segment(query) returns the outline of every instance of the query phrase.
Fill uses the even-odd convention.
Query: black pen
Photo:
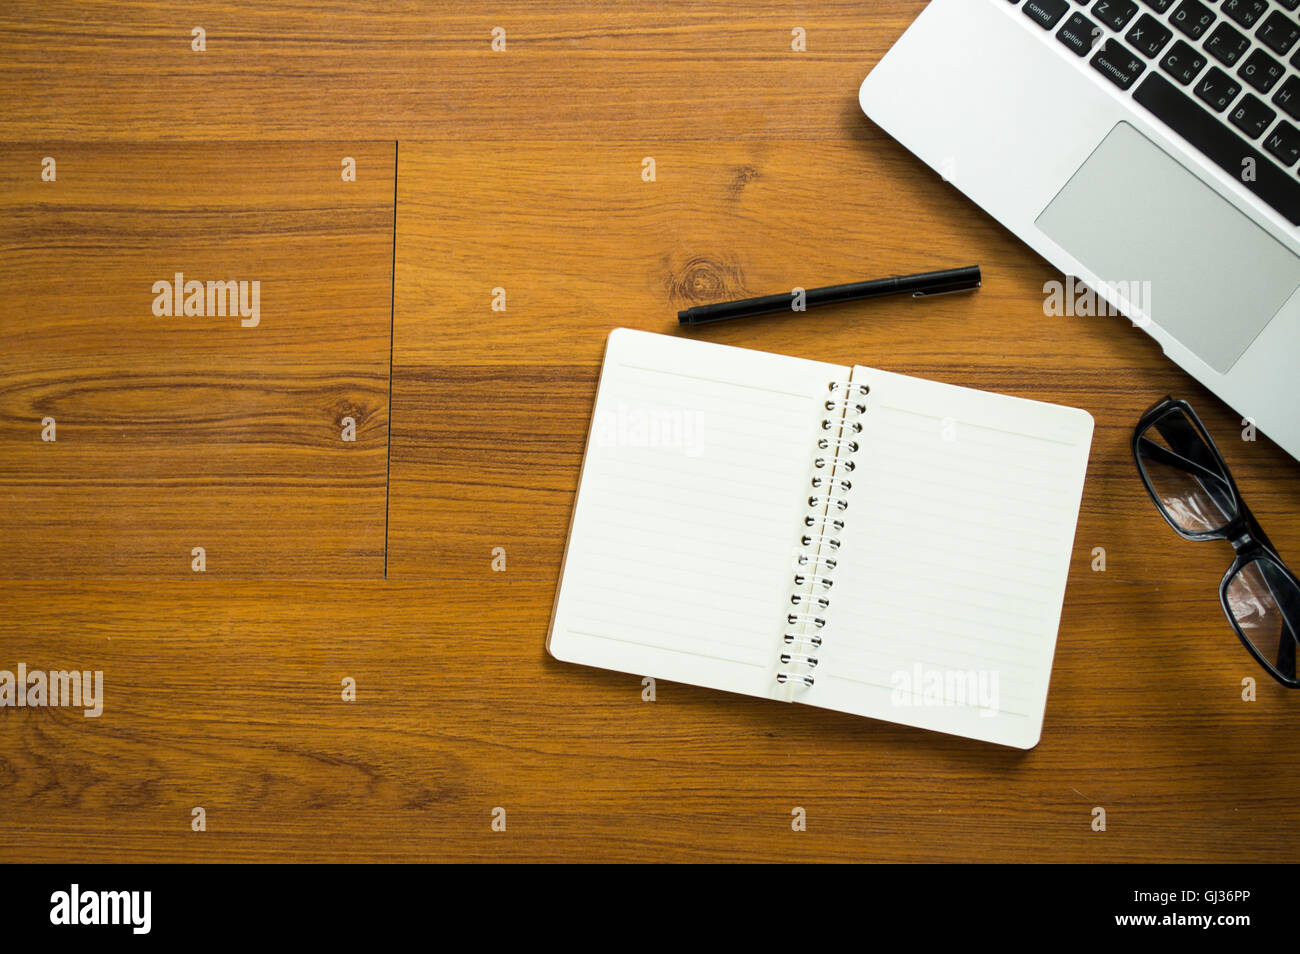
[[[736,301],[697,306],[678,312],[680,325],[699,325],[733,319],[800,309],[830,304],[903,294],[910,294],[915,298],[979,289],[981,285],[981,269],[977,266],[961,268],[811,289],[802,292],[802,302],[798,288],[791,292]]]

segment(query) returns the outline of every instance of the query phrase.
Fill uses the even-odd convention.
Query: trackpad
[[[1300,285],[1300,259],[1129,124],[1119,123],[1036,220],[1041,230],[1110,286],[1137,290],[1151,318],[1214,369],[1226,373]]]

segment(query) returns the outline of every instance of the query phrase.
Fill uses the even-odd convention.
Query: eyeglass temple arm
[[[1223,483],[1222,479],[1219,474],[1188,458],[1158,444],[1143,436],[1140,440],[1141,450],[1144,455],[1157,462],[1182,470],[1199,478],[1208,478],[1219,484]]]

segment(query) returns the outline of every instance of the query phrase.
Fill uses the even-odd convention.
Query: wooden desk
[[[1057,273],[858,114],[856,85],[922,6],[918,0],[789,5],[672,4],[610,12],[568,1],[438,15],[406,6],[319,5],[290,12],[249,3],[168,4],[143,0],[87,13],[73,4],[10,3],[0,21],[0,127],[6,140],[0,374],[1,667],[103,669],[104,715],[54,708],[0,709],[0,856],[13,860],[1024,860],[1029,861],[1300,860],[1287,828],[1300,818],[1295,696],[1272,683],[1236,642],[1214,598],[1230,549],[1182,542],[1157,517],[1136,477],[1126,442],[1140,410],[1167,392],[1191,399],[1219,440],[1243,491],[1284,556],[1300,560],[1300,466],[1266,440],[1240,441],[1241,420],[1165,359],[1151,341],[1120,319],[1045,317],[1043,285]],[[1087,408],[1098,420],[1041,746],[1024,754],[852,717],[661,683],[651,704],[636,678],[556,663],[542,649],[605,334],[616,325],[675,333],[675,310],[702,299],[969,263],[985,266],[982,292],[925,303],[898,301],[706,330],[708,340],[905,372]],[[148,281],[178,270],[262,279],[268,291],[259,328],[211,330],[150,315]],[[187,565],[193,535],[226,535],[202,574]],[[50,401],[79,422],[43,444],[39,422]],[[338,420],[349,411],[361,422],[355,444],[338,441]],[[57,183],[39,181],[43,156],[60,156]],[[356,183],[339,180],[340,156],[359,158]],[[808,52],[790,51],[791,28],[807,30]],[[207,51],[190,51],[192,26],[205,26]],[[492,27],[506,28],[507,50],[491,52]],[[807,832],[791,831],[792,808],[807,810]],[[1092,830],[1094,807],[1106,809],[1107,831]],[[1241,700],[1246,677],[1258,680],[1256,701]]]

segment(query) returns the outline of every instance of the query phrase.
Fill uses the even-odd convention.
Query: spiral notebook
[[[845,366],[618,328],[609,336],[547,646],[559,660],[850,713],[1020,748],[1038,744],[1093,427],[1085,411],[923,380],[860,366]]]

